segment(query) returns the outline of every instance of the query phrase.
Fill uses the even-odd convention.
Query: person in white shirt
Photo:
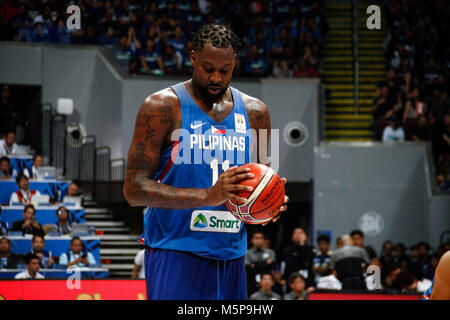
[[[24,169],[23,174],[30,179],[38,179],[38,168],[42,166],[43,164],[43,156],[38,154],[33,157],[33,164],[31,168],[30,169],[26,168]]]
[[[45,276],[41,274],[38,272],[40,267],[40,260],[38,256],[34,254],[28,254],[25,261],[26,265],[26,270],[15,275],[15,279],[45,279]]]
[[[15,133],[11,131],[12,132],[8,132],[4,140],[0,140],[0,156],[4,156],[13,155],[17,152],[17,145],[15,142],[16,135]]]
[[[134,260],[134,267],[132,273],[132,278],[135,279],[145,279],[145,270],[144,261],[145,253],[145,249],[141,249],[137,254]]]
[[[389,125],[384,128],[383,133],[382,141],[385,142],[401,142],[405,141],[405,133],[399,122],[397,120],[391,119]]]
[[[29,179],[22,173],[16,177],[16,182],[19,188],[19,190],[11,194],[10,200],[9,202],[11,206],[15,203],[23,203],[24,205],[31,204],[32,202],[33,197],[40,197],[41,195],[39,191],[37,190],[29,190]]]

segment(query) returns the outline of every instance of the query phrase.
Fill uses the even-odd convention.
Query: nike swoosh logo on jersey
[[[192,128],[190,129],[195,129],[202,126],[203,125],[207,123],[203,123],[195,125],[192,123],[191,123],[190,127]]]

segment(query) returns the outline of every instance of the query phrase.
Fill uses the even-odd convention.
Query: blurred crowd
[[[388,19],[388,36],[385,43],[385,51],[389,66],[386,79],[378,84],[372,108],[373,116],[374,138],[383,141],[428,141],[432,142],[433,154],[437,171],[437,179],[441,189],[450,192],[450,100],[449,96],[450,44],[448,33],[450,26],[448,18],[450,14],[450,2],[442,0],[419,1],[415,0],[390,0],[387,7]]]
[[[125,70],[131,74],[172,75],[190,75],[192,70],[189,55],[192,48],[192,35],[201,25],[209,23],[228,23],[242,41],[235,72],[236,76],[289,78],[296,77],[318,77],[319,65],[325,24],[323,13],[323,0],[305,0],[301,1],[287,0],[257,0],[245,2],[236,0],[226,1],[191,0],[169,1],[115,0],[80,0],[76,1],[36,0],[25,1],[11,0],[2,0],[0,4],[0,40],[68,44],[100,45],[106,47]],[[73,4],[79,6],[81,13],[81,29],[70,31],[66,28],[67,15],[66,8]]]

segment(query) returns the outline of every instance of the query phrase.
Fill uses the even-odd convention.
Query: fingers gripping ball
[[[249,167],[250,172],[254,174],[253,178],[241,181],[240,184],[253,187],[253,192],[242,191],[236,192],[240,197],[244,197],[248,199],[245,203],[239,203],[234,200],[227,200],[225,204],[228,210],[237,218],[245,223],[254,224],[261,224],[270,220],[278,214],[280,209],[284,202],[285,189],[280,177],[272,168],[262,164],[251,163],[241,166],[242,168]]]

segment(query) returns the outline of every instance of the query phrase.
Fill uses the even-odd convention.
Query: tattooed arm
[[[260,158],[260,150],[267,155],[268,153],[268,148],[270,137],[271,124],[269,111],[266,105],[260,100],[244,94],[242,94],[245,106],[250,127],[254,130],[252,151],[257,152],[257,162],[267,164],[265,160],[269,160]],[[268,139],[264,141],[259,141],[259,137],[264,138],[264,134]]]
[[[239,190],[251,191],[247,187],[236,184],[241,180],[251,177],[251,174],[246,173],[248,170],[234,168],[226,171],[219,178],[218,182],[212,187],[207,189],[191,188],[179,188],[157,182],[153,179],[159,164],[161,150],[172,143],[171,139],[172,131],[181,127],[181,113],[178,99],[172,90],[168,89],[148,97],[143,103],[138,113],[132,142],[129,149],[124,187],[124,196],[131,206],[150,206],[158,208],[185,209],[206,206],[215,206],[224,203],[226,199],[234,199],[241,202],[246,200],[232,193],[232,191]]]
[[[261,159],[260,149],[262,151],[262,155],[266,156],[268,153],[268,149],[270,138],[271,124],[269,111],[266,105],[258,99],[242,94],[245,105],[246,111],[250,126],[254,131],[253,152],[257,152],[257,162],[268,165],[268,159]],[[287,202],[289,201],[289,197],[285,195],[284,204],[280,208],[280,213],[271,220],[262,225],[265,225],[271,221],[275,222],[279,219],[281,212],[286,211],[287,209]],[[282,177],[282,183],[285,184],[287,180]],[[260,138],[266,141],[260,141]],[[263,139],[267,136],[267,140]]]

